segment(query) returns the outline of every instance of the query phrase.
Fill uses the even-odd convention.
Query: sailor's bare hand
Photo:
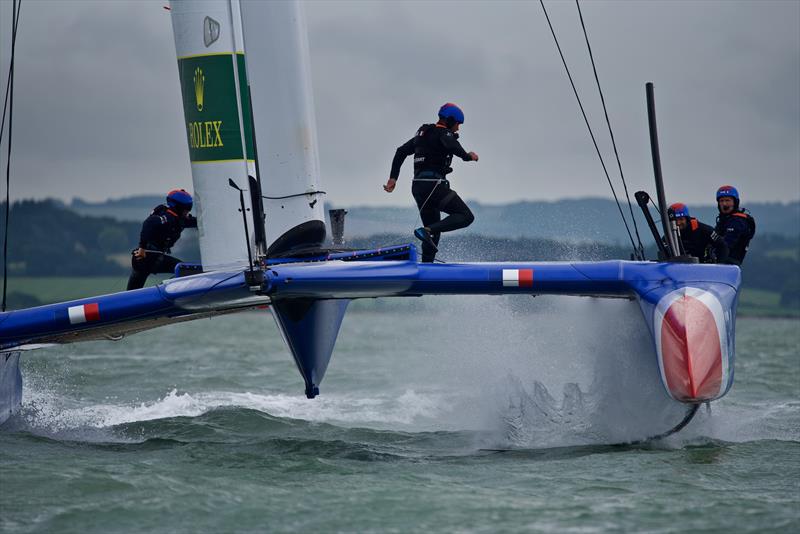
[[[476,161],[476,163],[479,159],[479,157],[477,153],[473,152],[470,152],[467,154],[471,157],[472,161]]]
[[[383,186],[384,190],[389,193],[393,192],[395,188],[396,184],[396,180],[391,178],[387,181],[387,184]]]
[[[144,249],[140,248],[136,249],[133,254],[136,259],[143,259],[146,257],[146,253]]]

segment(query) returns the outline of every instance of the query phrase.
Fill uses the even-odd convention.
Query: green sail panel
[[[188,146],[192,163],[238,160],[245,159],[243,151],[233,63],[233,54],[224,53],[180,58],[178,62]],[[247,160],[253,158],[250,110],[243,54],[236,54],[245,138],[245,149]]]

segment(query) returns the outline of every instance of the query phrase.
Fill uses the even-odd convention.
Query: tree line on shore
[[[120,276],[130,271],[130,251],[138,244],[140,223],[117,220],[113,218],[80,215],[57,202],[25,200],[12,204],[8,251],[8,276]],[[439,257],[446,261],[541,261],[629,259],[631,250],[625,247],[601,243],[580,243],[538,238],[505,238],[453,233],[443,239]],[[800,307],[800,233],[792,237],[776,234],[756,235],[743,267],[743,287],[781,293],[781,307]],[[355,239],[346,243],[350,248],[366,248],[414,241],[410,234],[376,233],[372,236]],[[173,252],[184,261],[200,261],[196,232],[187,231]],[[5,221],[0,217],[0,234],[5,234]],[[654,246],[647,251],[649,259],[656,256]]]

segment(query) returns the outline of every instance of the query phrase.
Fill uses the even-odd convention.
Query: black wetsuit
[[[724,240],[717,237],[714,232],[714,228],[706,224],[700,222],[695,218],[689,218],[686,228],[680,231],[681,240],[686,253],[699,259],[701,263],[726,262],[729,254],[728,248]]]
[[[171,248],[180,237],[184,228],[197,228],[197,219],[190,215],[181,218],[175,210],[159,204],[147,218],[143,224],[140,236],[139,247],[146,250],[146,256],[142,260],[132,256],[132,272],[129,278],[127,290],[143,288],[148,275],[158,273],[170,273],[174,271],[175,266],[182,261],[169,255]]]
[[[433,241],[438,244],[442,232],[448,232],[469,226],[474,220],[474,216],[468,207],[451,187],[445,176],[453,171],[450,165],[454,155],[465,161],[472,161],[471,156],[466,152],[458,141],[458,135],[441,124],[425,124],[419,128],[414,137],[398,148],[394,157],[390,174],[390,178],[397,180],[402,164],[407,156],[414,154],[414,178],[412,186],[412,193],[419,209],[423,225],[430,229]],[[434,260],[436,252],[429,244],[422,242],[422,262],[430,262]],[[449,214],[443,221],[441,218],[441,211]]]
[[[729,256],[723,263],[729,263],[741,265],[747,252],[749,244],[755,233],[756,228],[755,221],[750,214],[738,208],[730,214],[718,214],[715,231],[725,242],[729,249]]]

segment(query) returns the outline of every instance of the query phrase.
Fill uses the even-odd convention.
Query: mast
[[[652,82],[647,82],[646,87],[647,107],[651,149],[657,196],[664,236],[667,241],[667,246],[669,253],[669,257],[680,256],[679,248],[677,244],[677,237],[669,221],[663,183],[657,130],[656,117],[654,98],[654,87]]]

